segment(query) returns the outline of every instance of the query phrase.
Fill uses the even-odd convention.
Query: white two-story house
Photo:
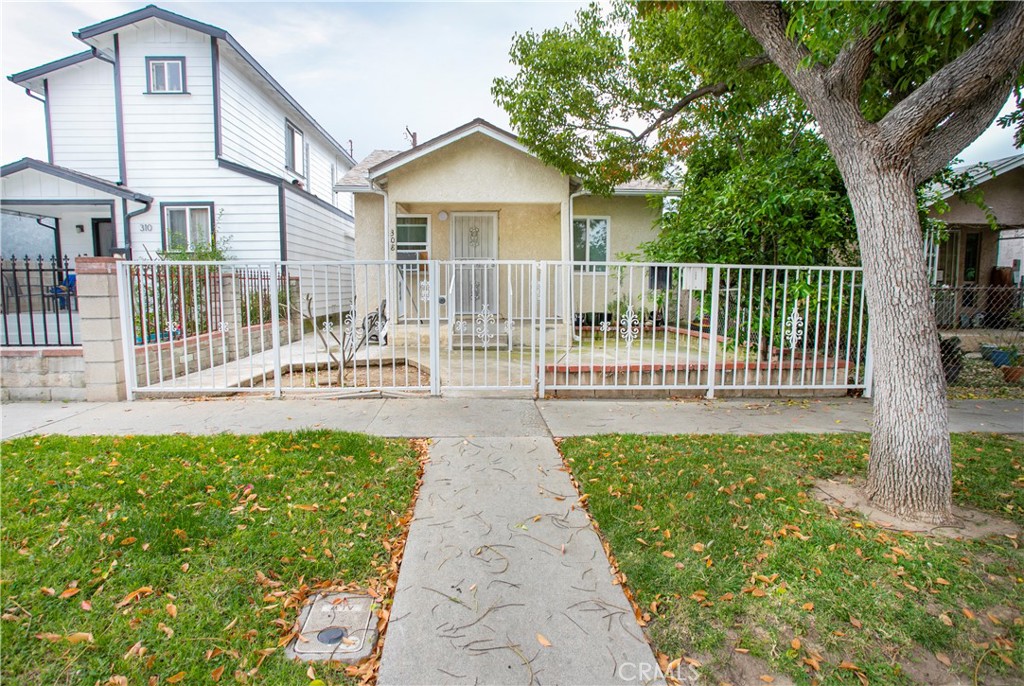
[[[23,159],[1,167],[0,210],[49,221],[56,229],[56,254],[105,256],[121,252],[142,260],[163,250],[185,248],[217,238],[234,258],[252,260],[352,258],[354,245],[351,195],[335,192],[334,185],[354,164],[351,151],[340,144],[225,30],[152,6],[84,28],[74,34],[88,48],[83,52],[7,77],[41,103],[46,123],[47,160]]]

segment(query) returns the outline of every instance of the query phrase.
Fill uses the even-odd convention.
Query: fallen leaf
[[[762,682],[767,683],[773,683],[775,679],[772,676],[768,675],[761,675],[759,678]]]
[[[802,609],[808,612],[810,612],[814,610],[814,603],[810,602],[808,602],[802,605]]]
[[[791,648],[794,650],[799,650],[801,647],[801,642],[799,638],[793,638],[791,641]]]
[[[537,632],[536,637],[537,641],[544,647],[552,647],[552,643],[543,635]]]
[[[952,619],[946,614],[944,613],[939,615],[939,620],[947,626],[952,627],[953,623]]]
[[[62,599],[67,599],[72,597],[78,594],[82,590],[75,587],[70,587],[65,590],[58,596]]]
[[[698,542],[694,544],[691,548],[694,552],[698,552],[699,553],[704,551],[705,547],[703,543]]]
[[[80,604],[81,609],[87,612],[92,610],[92,606],[91,602],[87,600],[83,600]]]
[[[51,633],[39,633],[35,634],[35,638],[42,640],[46,640],[52,642],[57,642],[63,639],[62,635]]]
[[[849,621],[851,625],[858,629],[862,628],[862,623],[856,618],[851,615],[849,618]]]
[[[105,685],[106,686],[128,686],[128,680],[126,676],[120,675],[114,675],[109,678]]]
[[[675,558],[675,554],[671,551],[665,551],[661,552],[663,556],[670,559]]]
[[[223,665],[211,671],[211,680],[215,682],[219,681],[225,669]]]
[[[184,680],[186,673],[182,671],[172,676],[167,678],[167,683],[171,684],[178,683]]]
[[[945,654],[940,652],[936,652],[935,655],[936,659],[947,667],[951,667],[951,661],[949,657]]]
[[[173,629],[160,621],[157,628],[165,633],[168,639],[169,638],[173,637],[174,633]]]
[[[965,607],[960,609],[966,618],[970,620],[974,620],[975,616],[973,612]]]
[[[80,632],[76,632],[66,636],[69,643],[76,644],[85,642],[88,643],[94,643],[94,638],[92,633]]]
[[[177,607],[172,603],[167,604],[165,609],[172,619],[177,617]]]
[[[121,608],[129,604],[139,598],[152,593],[153,589],[148,586],[143,586],[127,594],[120,602],[115,605],[115,608]]]

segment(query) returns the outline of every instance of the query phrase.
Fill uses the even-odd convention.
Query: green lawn
[[[673,658],[685,655],[698,660],[713,683],[735,679],[733,657],[757,658],[766,671],[788,674],[799,683],[891,684],[941,682],[946,662],[969,684],[977,666],[983,683],[1018,683],[1024,678],[1024,562],[1019,539],[1003,537],[971,542],[885,531],[848,512],[828,509],[810,494],[815,477],[864,474],[868,447],[866,435],[809,436],[788,434],[764,437],[670,437],[602,436],[566,440],[560,445],[640,607],[652,614],[648,631],[658,649]],[[1024,444],[999,436],[953,436],[956,500],[1024,525]]]
[[[411,444],[346,433],[302,432],[252,436],[182,437],[28,438],[2,443],[2,532],[0,602],[2,606],[2,682],[14,684],[89,684],[126,683],[135,684],[210,683],[217,675],[222,683],[307,684],[306,666],[286,661],[279,643],[297,617],[297,605],[315,583],[331,582],[381,589],[391,558],[385,543],[401,534],[399,522],[411,502],[419,466]],[[346,679],[337,672],[327,675],[334,683]]]

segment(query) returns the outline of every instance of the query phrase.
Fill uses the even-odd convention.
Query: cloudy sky
[[[403,136],[406,125],[423,141],[479,116],[507,128],[507,116],[491,101],[490,88],[493,77],[513,73],[507,55],[514,33],[560,25],[570,20],[581,2],[553,2],[279,3],[211,2],[158,2],[162,7],[220,27],[232,33],[339,141],[353,140],[357,160],[374,148],[404,148],[408,145]],[[72,31],[144,6],[145,2],[15,2],[0,0],[0,65],[3,77],[85,49],[72,35]],[[5,163],[26,156],[46,159],[42,106],[4,78],[0,88],[1,135],[0,160]],[[992,129],[962,155],[968,162],[1014,154],[1009,132]]]

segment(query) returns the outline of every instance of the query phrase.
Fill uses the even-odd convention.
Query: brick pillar
[[[83,355],[86,400],[100,402],[124,401],[127,396],[125,377],[123,344],[117,282],[117,263],[120,258],[98,257],[78,257],[75,263]]]

